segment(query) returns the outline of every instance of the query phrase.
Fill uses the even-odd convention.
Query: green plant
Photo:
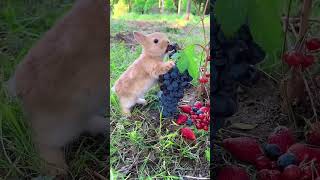
[[[281,12],[283,5],[283,1],[273,0],[266,1],[246,0],[241,1],[235,0],[227,0],[223,1],[216,1],[214,12],[218,23],[221,24],[222,29],[225,34],[230,37],[239,29],[242,24],[248,24],[252,35],[254,39],[268,54],[272,54],[280,50],[283,40],[283,35],[280,18],[281,18]]]
[[[176,11],[176,7],[173,0],[166,0],[164,1],[165,11],[170,12],[175,12]]]
[[[146,1],[147,0],[134,0],[134,2],[132,8],[133,12],[139,13],[142,14],[144,13],[144,8]]]
[[[128,13],[129,7],[125,2],[124,0],[119,0],[117,4],[114,5],[113,16],[114,17],[116,18],[124,15]]]
[[[147,0],[144,7],[144,13],[148,13],[151,9],[158,7],[158,0]]]

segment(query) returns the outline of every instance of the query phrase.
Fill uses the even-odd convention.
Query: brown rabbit
[[[173,61],[164,62],[163,59],[167,51],[169,45],[169,41],[165,34],[157,32],[147,35],[138,32],[134,32],[134,37],[139,44],[142,45],[143,49],[142,53],[138,59],[124,72],[116,82],[112,89],[116,94],[118,96],[123,113],[127,116],[130,116],[130,108],[137,103],[140,104],[146,104],[146,100],[144,98],[144,94],[152,87],[159,77],[159,76],[168,72],[175,65]]]
[[[64,156],[63,147],[83,132],[87,131],[94,134],[101,133],[106,133],[108,129],[108,123],[104,117],[106,109],[108,76],[107,75],[108,65],[106,56],[109,49],[109,45],[107,37],[109,33],[109,4],[104,0],[76,0],[75,4],[68,14],[66,15],[41,38],[18,66],[14,75],[10,80],[8,84],[8,88],[11,94],[17,95],[22,101],[23,107],[32,128],[34,144],[41,156],[46,162],[45,174],[54,175],[67,173],[67,167]]]

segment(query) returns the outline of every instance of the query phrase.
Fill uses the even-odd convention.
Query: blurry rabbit
[[[142,45],[143,50],[141,55],[137,58],[120,77],[116,82],[112,89],[116,94],[119,98],[122,111],[126,116],[130,116],[130,108],[137,103],[140,104],[146,104],[146,100],[144,99],[144,95],[153,85],[157,80],[160,77],[158,76],[167,73],[175,65],[173,61],[164,62],[163,59],[168,50],[169,45],[169,41],[165,34],[157,32],[147,35],[138,32],[134,32],[134,37],[139,44]]]
[[[18,96],[21,100],[26,117],[30,122],[33,134],[33,139],[35,146],[43,159],[47,162],[45,168],[45,173],[51,175],[64,174],[68,171],[62,148],[68,143],[85,131],[95,134],[100,133],[106,133],[108,129],[108,123],[104,117],[107,106],[107,85],[108,80],[107,73],[108,68],[107,61],[108,44],[107,39],[109,32],[109,4],[104,0],[76,0],[75,4],[67,15],[54,25],[36,44],[29,52],[24,59],[18,66],[14,74],[8,83],[8,87],[10,94]]]

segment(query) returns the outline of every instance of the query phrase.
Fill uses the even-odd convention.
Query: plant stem
[[[301,14],[300,28],[299,37],[301,39],[307,31],[308,27],[308,21],[311,11],[312,4],[312,0],[304,0],[304,3],[302,9],[303,7]]]
[[[289,3],[287,11],[287,16],[288,18],[286,20],[285,31],[283,44],[282,48],[281,59],[282,64],[281,69],[282,73],[281,71],[282,76],[284,73],[284,63],[282,59],[283,59],[284,54],[286,47],[287,36],[288,30],[289,21],[291,8],[292,0],[290,0]]]

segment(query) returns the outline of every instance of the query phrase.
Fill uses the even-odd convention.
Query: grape
[[[175,116],[178,111],[177,107],[180,100],[183,96],[184,94],[184,90],[190,87],[190,83],[192,80],[192,78],[187,71],[180,73],[177,67],[175,66],[167,73],[159,77],[160,87],[161,93],[159,93],[160,105],[162,109],[162,116],[166,118],[173,117]],[[167,50],[173,52],[170,52],[169,57],[171,57],[174,53],[178,52],[178,48],[177,44],[169,45],[170,46]]]
[[[220,25],[216,23],[214,18],[214,27],[211,36],[213,40],[212,54],[213,60],[211,66],[212,83],[210,84],[212,93],[211,95],[213,108],[211,111],[212,115],[217,119],[223,119],[231,116],[236,112],[238,107],[237,90],[240,84],[247,86],[252,86],[259,80],[259,74],[254,65],[262,61],[266,55],[264,51],[254,42],[249,29],[247,25],[242,25],[232,38],[227,38],[221,29]]]

